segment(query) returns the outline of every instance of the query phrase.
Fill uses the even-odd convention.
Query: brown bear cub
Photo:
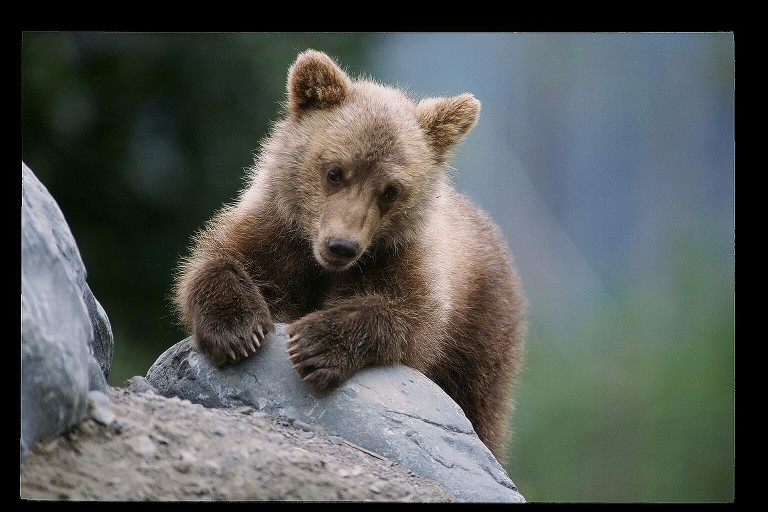
[[[489,217],[453,188],[447,173],[450,151],[477,122],[481,104],[470,94],[413,101],[401,91],[365,79],[353,80],[326,54],[312,50],[301,53],[287,74],[287,113],[264,141],[248,180],[237,201],[221,209],[195,237],[191,255],[181,261],[175,286],[175,302],[199,349],[216,365],[237,361],[254,353],[277,322],[287,323],[287,353],[297,373],[317,391],[329,390],[366,366],[400,363],[420,371],[446,391],[462,408],[480,437],[498,459],[504,460],[512,404],[511,390],[523,353],[525,303],[515,270],[499,231]]]

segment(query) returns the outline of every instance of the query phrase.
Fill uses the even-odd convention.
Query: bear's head
[[[275,126],[272,136],[266,140],[257,169],[264,172],[275,197],[275,208],[310,241],[316,261],[326,270],[341,271],[348,269],[365,253],[376,247],[393,247],[416,239],[445,179],[450,151],[476,123],[481,103],[469,94],[412,101],[403,91],[364,79],[352,80],[332,59],[322,52],[309,50],[300,54],[288,72],[286,118]]]

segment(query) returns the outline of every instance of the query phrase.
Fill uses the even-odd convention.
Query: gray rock
[[[117,418],[111,407],[112,406],[111,401],[107,395],[103,392],[98,390],[88,391],[87,396],[90,407],[90,416],[97,422],[106,426],[111,425]]]
[[[108,396],[103,391],[97,390],[92,390],[87,393],[87,397],[89,401],[93,407],[98,407],[111,408],[112,403]]]
[[[89,285],[83,281],[83,298],[87,307],[93,330],[93,337],[89,344],[95,359],[98,363],[101,370],[105,378],[109,377],[111,369],[114,341],[110,323],[106,313],[91,291]]]
[[[325,395],[316,395],[291,367],[285,349],[284,325],[277,324],[277,333],[269,335],[259,351],[244,361],[218,369],[195,349],[189,337],[178,343],[161,355],[148,371],[147,379],[164,396],[177,396],[211,408],[252,406],[264,412],[308,424],[318,424],[329,432],[398,463],[418,474],[436,481],[463,501],[480,502],[521,502],[525,501],[503,468],[479,439],[460,407],[434,383],[413,369],[400,365],[363,369],[338,388]]]
[[[313,431],[312,426],[302,421],[297,419],[292,422],[293,427],[299,429],[303,431]]]
[[[22,163],[22,191],[23,199],[22,208],[28,208],[37,234],[45,239],[46,249],[63,264],[68,276],[78,289],[87,309],[92,329],[92,336],[88,339],[88,344],[106,379],[110,375],[114,341],[110,323],[106,313],[91,291],[87,281],[87,273],[75,241],[64,216],[55,200],[26,164]],[[22,244],[22,263],[24,263],[24,248]]]
[[[147,392],[155,394],[158,394],[158,390],[148,382],[144,376],[134,376],[127,379],[117,387],[123,388],[136,393],[142,393]]]
[[[153,441],[146,435],[140,435],[130,441],[129,444],[130,448],[134,450],[137,454],[142,455],[150,455],[155,453],[157,449]]]
[[[109,426],[117,419],[115,413],[110,409],[96,406],[91,411],[91,417],[98,423],[102,425]]]
[[[58,435],[83,419],[87,412],[87,391],[92,390],[104,391],[111,363],[113,341],[109,321],[87,285],[85,268],[73,237],[58,205],[29,168],[22,162],[22,231],[21,236],[22,330],[21,434],[20,438],[21,458],[25,457],[32,444],[42,437]]]

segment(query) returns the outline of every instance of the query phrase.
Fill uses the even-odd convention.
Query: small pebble
[[[304,439],[310,439],[314,437],[314,432],[310,431],[304,431],[302,435]]]
[[[127,389],[136,393],[144,393],[157,394],[158,392],[154,386],[148,382],[146,378],[142,376],[133,376],[122,383],[117,387]]]
[[[119,418],[116,418],[112,424],[112,426],[115,430],[117,434],[118,434],[122,433],[127,427],[126,422]]]
[[[292,422],[293,426],[298,429],[305,431],[311,431],[313,430],[311,426],[302,420],[297,419]]]
[[[369,488],[373,493],[377,494],[381,493],[381,489],[377,486],[374,484],[373,484],[369,486]]]
[[[95,406],[91,411],[91,417],[98,423],[102,425],[109,426],[116,420],[116,416],[110,408],[106,407],[99,406]]]
[[[343,444],[343,438],[338,436],[329,436],[329,438],[328,438],[331,443],[335,445],[339,445]]]
[[[112,412],[112,403],[107,395],[98,390],[88,391],[88,404],[90,408],[91,417],[98,423],[102,425],[111,425],[116,417],[114,412]]]
[[[211,473],[215,475],[220,476],[222,471],[220,466],[217,462],[213,461],[207,461],[205,464],[206,469],[208,469]]]
[[[342,468],[338,470],[339,476],[344,477],[356,477],[362,473],[362,467],[356,465],[351,468],[347,469],[348,468]]]
[[[154,432],[149,435],[153,438],[159,443],[164,445],[168,445],[171,441],[166,437],[156,432]]]
[[[142,472],[147,472],[152,470],[153,468],[150,462],[146,460],[142,460],[139,464],[138,470]]]
[[[321,462],[326,465],[330,464],[334,464],[338,462],[336,458],[333,455],[327,454],[321,456]]]
[[[181,450],[173,453],[169,456],[176,460],[188,461],[192,463],[196,462],[196,458],[194,454],[185,450]]]
[[[270,433],[267,438],[271,443],[280,444],[284,441],[284,438],[282,434],[278,433]]]
[[[111,402],[108,396],[104,393],[100,391],[96,390],[92,390],[87,393],[87,397],[90,403],[94,406],[99,406],[108,408],[111,407]]]
[[[136,452],[141,455],[148,455],[153,453],[156,451],[156,447],[150,438],[146,435],[142,435],[130,441],[130,447]]]
[[[182,460],[173,463],[172,466],[178,471],[185,474],[189,472],[190,471],[192,467],[192,463],[190,461],[186,460]]]
[[[213,428],[212,433],[219,436],[225,436],[229,433],[228,432],[223,426],[219,425],[218,425]]]

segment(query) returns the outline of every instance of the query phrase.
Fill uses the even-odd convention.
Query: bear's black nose
[[[343,238],[337,237],[330,237],[327,242],[327,246],[331,253],[339,257],[351,259],[357,255],[360,247],[357,242]]]

